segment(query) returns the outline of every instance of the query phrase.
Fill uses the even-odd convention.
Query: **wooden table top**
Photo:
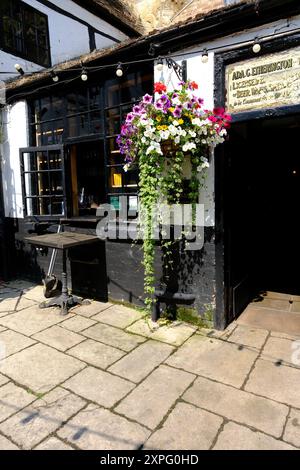
[[[33,245],[59,249],[63,250],[66,249],[99,241],[99,238],[96,236],[72,232],[63,232],[61,233],[57,233],[49,234],[38,236],[28,237],[24,238],[27,242]]]

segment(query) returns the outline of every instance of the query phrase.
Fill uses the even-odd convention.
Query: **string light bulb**
[[[52,70],[50,74],[51,74],[51,77],[54,83],[57,83],[59,80],[59,76]]]
[[[15,68],[18,73],[23,76],[25,73],[23,69],[20,64],[16,63],[18,64],[15,64]]]
[[[84,68],[83,67],[81,74],[81,80],[85,82],[88,80],[88,74],[86,69]]]
[[[207,49],[204,49],[202,55],[201,59],[202,63],[206,64],[207,62],[208,64],[209,58]]]
[[[254,42],[253,48],[252,48],[254,53],[257,54],[261,51],[262,48],[260,43],[257,37]]]
[[[116,74],[120,79],[123,76],[124,72],[123,73],[123,68],[121,63],[120,63],[117,65]]]
[[[163,69],[164,63],[162,58],[159,58],[156,65],[158,71],[161,71],[159,72],[163,71]]]

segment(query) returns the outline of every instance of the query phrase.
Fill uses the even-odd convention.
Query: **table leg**
[[[66,250],[63,250],[63,264],[62,281],[62,285],[61,306],[61,315],[67,315],[68,313],[68,304],[70,300],[70,297],[68,293],[67,280],[67,267],[66,254]]]
[[[81,304],[86,305],[90,304],[91,302],[78,297],[77,296],[69,295],[68,291],[67,268],[67,261],[66,250],[63,250],[63,261],[62,284],[62,291],[61,295],[52,299],[48,302],[44,302],[40,304],[40,308],[46,308],[56,306],[60,306],[61,310],[61,315],[65,317],[68,313],[68,308],[69,308],[77,304]]]

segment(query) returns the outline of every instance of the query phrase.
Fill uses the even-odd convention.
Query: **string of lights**
[[[149,57],[140,59],[96,66],[89,66],[81,62],[81,66],[67,69],[56,69],[54,68],[49,71],[49,77],[52,78],[53,84],[43,86],[34,90],[37,91],[50,88],[59,84],[66,84],[79,78],[84,82],[88,82],[89,74],[104,70],[114,69],[117,77],[123,77],[125,70],[132,65],[151,63],[155,64],[158,68],[158,70],[162,70],[165,63],[169,68],[172,67],[179,78],[181,73],[181,66],[174,59],[181,60],[189,56],[200,54],[202,63],[205,64],[209,62],[209,53],[212,52],[233,50],[245,46],[252,47],[252,51],[256,54],[260,53],[265,43],[275,38],[283,38],[292,34],[300,33],[300,28],[295,28],[280,33],[275,28],[274,33],[250,39],[224,44],[217,46],[213,46],[189,51],[163,55],[159,55],[159,49],[165,45],[151,42],[148,53]],[[26,73],[19,64],[15,65],[16,72],[0,71],[0,74],[17,74],[23,77],[37,75],[46,71],[42,70],[30,73]],[[79,77],[61,80],[61,76],[67,73],[75,73],[80,72]],[[21,96],[27,96],[29,93],[25,93],[14,94],[13,98]],[[288,29],[291,24],[287,24]]]

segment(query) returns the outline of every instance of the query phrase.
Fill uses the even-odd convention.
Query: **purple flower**
[[[172,99],[178,98],[178,94],[176,93],[174,93],[172,97]]]
[[[164,103],[165,103],[169,100],[167,95],[163,95],[160,97],[160,101]]]
[[[184,86],[185,84],[185,82],[184,81],[180,81],[178,85],[180,86]]]
[[[173,113],[173,116],[176,117],[181,117],[182,111],[179,107],[176,107]]]
[[[133,108],[133,112],[136,114],[141,114],[143,112],[143,108],[141,106],[137,105],[136,104]]]
[[[192,109],[193,105],[192,107],[192,103],[188,102],[186,102],[185,104],[184,102],[184,108],[186,109],[190,109],[188,110]]]
[[[155,108],[159,110],[162,110],[164,108],[164,104],[159,100],[155,103]]]
[[[153,99],[153,97],[151,95],[147,94],[143,97],[143,102],[147,104],[151,104]]]
[[[129,123],[131,123],[134,119],[134,115],[131,113],[129,113],[126,118],[126,122]]]

